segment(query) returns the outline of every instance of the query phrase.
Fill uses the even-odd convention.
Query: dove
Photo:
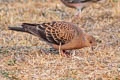
[[[75,17],[78,17],[80,13],[80,16],[82,11],[82,10],[90,5],[92,4],[90,3],[94,3],[102,0],[61,0],[62,3],[68,7],[77,9],[77,14],[76,12]]]
[[[96,46],[96,42],[95,38],[91,35],[90,35],[85,32],[78,26],[77,25],[70,22],[60,21],[54,21],[50,22],[46,22],[39,24],[26,23],[22,23],[19,27],[8,27],[9,30],[17,31],[21,32],[25,32],[33,35],[39,37],[39,38],[41,41],[45,41],[49,45],[55,49],[60,51],[60,53],[65,54],[65,51],[68,50],[80,49],[85,47],[89,47]]]

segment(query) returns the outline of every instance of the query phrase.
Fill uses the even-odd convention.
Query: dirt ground
[[[71,56],[67,57],[60,56],[57,52],[51,51],[50,50],[50,46],[46,44],[47,43],[41,41],[36,37],[26,33],[17,32],[8,30],[8,26],[18,26],[22,23],[24,22],[35,23],[39,23],[55,21],[71,21],[76,11],[75,9],[72,9],[65,6],[58,0],[49,0],[49,2],[46,0],[0,0],[0,80],[120,80],[120,1],[115,0],[112,2],[108,1],[110,2],[99,4],[94,4],[86,8],[82,13],[82,14],[81,18],[75,19],[73,22],[83,29],[88,33],[93,35],[96,39],[98,43],[94,50],[92,52],[91,48],[86,48],[78,50],[71,51]]]

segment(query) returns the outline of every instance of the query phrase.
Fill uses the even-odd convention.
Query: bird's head
[[[87,34],[85,34],[85,45],[86,47],[95,46],[97,45],[96,39],[91,35]]]

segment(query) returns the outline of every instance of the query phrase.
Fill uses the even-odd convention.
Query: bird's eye
[[[92,44],[92,41],[90,41],[90,44]]]

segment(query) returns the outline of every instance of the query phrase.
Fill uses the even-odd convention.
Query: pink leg
[[[72,22],[79,18],[81,19],[81,13],[82,13],[81,9],[82,8],[78,9],[77,13],[75,14],[73,20],[72,18]]]
[[[58,53],[60,53],[60,56],[67,57],[71,56],[70,55],[70,53],[68,53],[64,50],[62,50]]]

